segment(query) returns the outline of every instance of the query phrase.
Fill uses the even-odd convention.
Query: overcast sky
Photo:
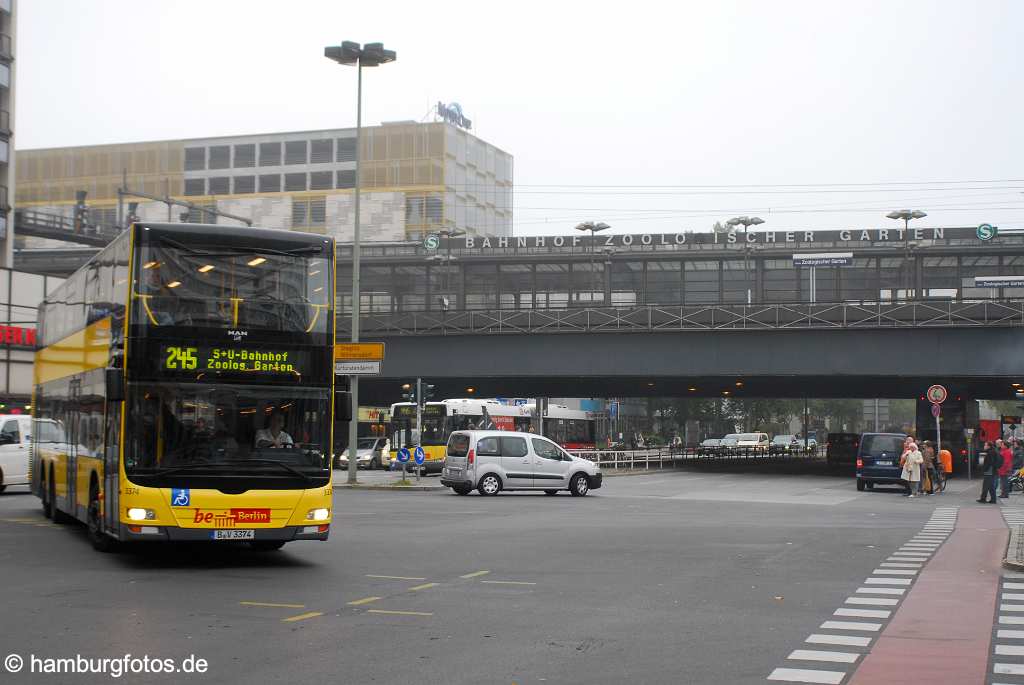
[[[398,52],[398,62],[364,73],[364,123],[403,119],[427,120],[436,101],[460,101],[478,136],[514,155],[516,233],[567,233],[581,219],[606,220],[618,232],[707,230],[716,219],[757,213],[770,228],[860,228],[889,224],[885,211],[906,207],[928,211],[921,225],[975,225],[986,221],[1004,228],[1024,227],[1024,89],[1022,85],[1024,1],[747,2],[370,2],[302,0],[19,0],[18,9],[16,145],[20,149],[344,127],[355,123],[355,71],[325,60],[322,47],[345,40],[380,41]]]

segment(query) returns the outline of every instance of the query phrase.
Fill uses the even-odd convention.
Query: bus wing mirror
[[[351,392],[339,390],[335,392],[335,406],[334,408],[335,420],[350,422],[353,416],[352,397]]]
[[[118,368],[106,368],[105,373],[106,399],[111,402],[117,402],[124,401],[125,397],[125,390],[124,386],[125,380],[123,370]]]

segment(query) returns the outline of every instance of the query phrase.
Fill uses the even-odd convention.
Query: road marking
[[[817,634],[812,634],[804,641],[813,644],[823,644],[866,647],[872,642],[870,637],[851,636],[847,635]]]
[[[856,590],[857,593],[866,594],[878,594],[901,595],[905,594],[905,589],[900,588],[866,587],[861,587]]]
[[[284,608],[305,608],[305,604],[277,603],[260,602],[242,601],[238,604],[248,606],[267,607]]]
[[[375,575],[367,574],[366,577],[380,579],[407,580],[411,581],[422,580],[427,580],[423,577],[408,577],[402,576],[380,575]]]
[[[862,605],[885,606],[894,606],[898,604],[900,600],[887,598],[882,598],[848,597],[845,603],[849,604]]]
[[[848,621],[835,621],[829,620],[821,624],[820,628],[828,630],[832,629],[841,630],[854,630],[872,632],[876,632],[881,628],[881,624],[877,623],[856,622]]]
[[[920,568],[924,565],[921,563],[895,562],[884,562],[880,564],[881,567],[900,568]]]
[[[1005,601],[1008,600],[1020,600],[1024,599],[1024,594],[1018,593],[1001,593],[1001,599]]]
[[[995,663],[993,669],[993,673],[997,674],[1020,675],[1024,675],[1024,664],[1007,664]]]
[[[323,612],[319,612],[311,611],[313,612],[308,612],[291,617],[283,619],[282,618],[282,622],[295,622],[304,620],[324,615]]]
[[[997,638],[1005,638],[1024,639],[1024,630],[1003,630],[1001,629],[997,631]]]
[[[434,613],[426,612],[405,611],[383,610],[369,609],[367,613],[390,615],[420,616],[432,616]]]
[[[842,616],[868,618],[889,618],[892,612],[887,610],[854,609],[846,608],[839,608],[833,614],[837,616]]]
[[[1000,616],[998,620],[999,624],[1010,625],[1024,625],[1024,617],[1008,616]]]
[[[407,589],[410,591],[416,591],[425,589],[439,585],[437,582],[429,582],[431,583],[426,583],[409,588]]]
[[[468,579],[481,576],[486,575],[490,573],[490,571],[482,570],[483,571],[478,571],[463,575],[460,576],[461,579]]]
[[[874,570],[872,574],[879,575],[908,575],[912,576],[917,574],[918,570],[900,568],[896,569],[892,568],[888,569],[880,568]]]
[[[1024,583],[1005,582],[1003,585],[1004,589],[1024,589]]]
[[[777,668],[766,678],[769,680],[832,685],[838,685],[842,681],[846,674],[845,672],[803,669]]]
[[[531,586],[538,584],[535,582],[509,581],[494,581],[496,580],[487,581],[485,580],[480,583],[487,584],[517,585]]]
[[[1000,604],[1000,611],[1020,612],[1024,612],[1024,605],[1018,604]]]
[[[911,579],[897,578],[884,578],[868,577],[864,582],[869,585],[875,584],[890,585],[911,585]],[[1022,606],[1022,610],[1024,610],[1024,606]]]
[[[348,602],[347,604],[351,606],[357,606],[367,604],[382,599],[382,597],[372,596]]]
[[[788,659],[814,661],[824,661],[840,663],[854,663],[860,655],[856,653],[814,650],[795,650],[789,655]]]
[[[995,654],[998,656],[1024,656],[1024,646],[1008,645],[995,645]]]

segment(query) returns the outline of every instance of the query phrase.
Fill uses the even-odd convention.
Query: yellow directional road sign
[[[344,343],[335,345],[334,359],[337,361],[382,361],[384,358],[384,343],[380,342],[372,342],[370,343]]]

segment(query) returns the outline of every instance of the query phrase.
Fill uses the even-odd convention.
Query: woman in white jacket
[[[906,484],[907,490],[905,497],[914,497],[914,492],[921,477],[921,465],[924,460],[923,456],[914,442],[908,438],[900,462],[903,467],[901,477]]]

